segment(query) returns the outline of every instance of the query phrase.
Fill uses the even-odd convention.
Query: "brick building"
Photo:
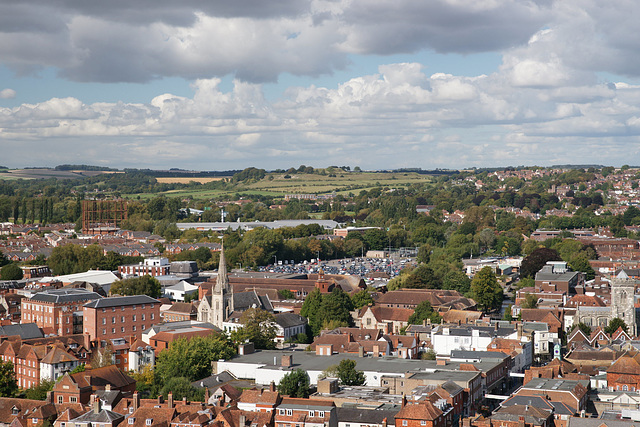
[[[119,338],[128,338],[132,336],[139,338],[145,329],[160,321],[160,301],[145,295],[113,297],[96,300],[83,305],[84,333],[89,335],[91,340],[109,340]]]
[[[453,409],[444,399],[437,401],[435,405],[429,401],[422,401],[411,404],[406,404],[403,398],[403,405],[401,409],[395,416],[395,423],[396,427],[440,427],[451,426],[453,422]]]
[[[118,268],[119,273],[126,276],[143,276],[148,275],[153,277],[167,275],[170,273],[170,264],[168,259],[163,257],[155,257],[153,258],[147,258],[142,262],[138,264],[135,264],[120,266]]]
[[[49,334],[53,333],[61,336],[78,333],[82,333],[82,306],[88,301],[98,300],[102,298],[99,294],[83,289],[71,289],[54,289],[40,292],[28,299],[23,299],[21,303],[21,323],[36,323],[38,327],[42,328],[44,332]]]
[[[132,378],[121,371],[114,364],[104,367],[77,373],[72,375],[64,375],[61,380],[56,383],[53,388],[53,394],[54,402],[59,404],[66,403],[79,403],[88,404],[90,400],[90,396],[98,390],[104,390],[109,387],[112,390],[118,390],[124,393],[132,393],[136,391],[136,381]]]
[[[274,425],[281,427],[317,427],[318,425],[328,427],[338,427],[335,403],[321,400],[294,398],[283,398],[281,403],[278,407],[274,419]]]

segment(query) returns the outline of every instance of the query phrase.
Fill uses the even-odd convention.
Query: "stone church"
[[[229,283],[226,260],[223,247],[220,254],[218,273],[215,283],[212,284],[212,290],[211,295],[205,296],[198,306],[197,321],[210,323],[224,331],[229,332],[239,326],[238,322],[241,314],[243,312],[250,308],[259,308],[273,313],[273,307],[268,295],[260,295],[254,290],[235,293]]]
[[[604,307],[578,306],[573,320],[573,324],[582,323],[593,328],[600,326],[605,328],[611,320],[615,318],[621,318],[629,328],[629,334],[636,337],[638,333],[637,320],[637,316],[635,302],[635,291],[636,281],[630,278],[624,270],[621,270],[619,274],[611,280],[611,302],[610,306]]]

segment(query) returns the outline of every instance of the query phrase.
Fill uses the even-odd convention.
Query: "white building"
[[[54,346],[42,359],[40,362],[40,380],[56,380],[67,372],[71,371],[81,364],[77,358],[60,347]]]
[[[453,350],[485,351],[494,338],[513,339],[517,339],[517,332],[515,328],[511,327],[503,328],[499,327],[465,326],[448,327],[446,326],[439,326],[433,328],[431,332],[431,341],[433,348],[439,356],[449,356]]]
[[[183,280],[176,284],[171,286],[166,287],[164,290],[165,295],[171,299],[171,300],[183,302],[185,301],[185,295],[197,295],[198,291],[198,286],[193,285]]]

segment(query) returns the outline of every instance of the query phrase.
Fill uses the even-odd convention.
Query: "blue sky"
[[[65,0],[8,1],[0,3],[0,164],[12,167],[82,163],[119,167],[225,169],[255,166],[270,169],[306,164],[318,167],[344,163],[369,169],[407,167],[444,168],[571,163],[625,164],[638,157],[640,149],[640,40],[634,34],[640,3],[624,0],[612,7],[592,1],[446,0],[419,3],[407,0],[254,0],[222,1],[117,0],[106,5]]]

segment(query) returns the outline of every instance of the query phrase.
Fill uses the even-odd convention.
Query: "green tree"
[[[364,385],[366,381],[365,375],[363,371],[356,371],[356,361],[349,359],[342,359],[337,368],[337,375],[340,381],[343,385],[352,386],[357,386]]]
[[[0,279],[5,280],[19,280],[23,278],[23,274],[22,270],[18,265],[14,263],[9,263],[11,264],[6,265],[0,269]]]
[[[232,339],[239,343],[248,341],[253,343],[257,349],[275,349],[275,342],[273,341],[277,334],[277,330],[275,324],[275,319],[273,315],[267,311],[259,308],[249,308],[240,316],[240,322],[243,326],[232,333]]]
[[[577,327],[588,337],[591,333],[592,332],[591,328],[587,325],[581,322],[580,323],[572,325],[570,332],[571,330],[571,332]]]
[[[368,305],[374,303],[374,301],[370,294],[368,290],[364,289],[356,293],[351,297],[352,303],[355,309],[359,309]]]
[[[199,389],[193,386],[188,378],[184,377],[172,377],[166,381],[160,391],[160,394],[167,398],[169,393],[172,392],[173,397],[176,401],[185,398],[190,401],[204,401],[204,389]]]
[[[322,297],[322,302],[320,310],[320,318],[323,324],[326,320],[335,321],[342,323],[345,323],[350,326],[354,323],[350,313],[354,308],[350,298],[340,287],[335,287],[331,293]]]
[[[192,382],[210,375],[211,371],[211,362],[222,359],[230,359],[236,352],[234,345],[224,336],[216,334],[205,337],[194,337],[190,339],[179,339],[171,343],[171,347],[162,351],[156,360],[156,382],[162,386],[167,383],[168,379],[174,377],[186,377]]]
[[[46,401],[47,393],[52,390],[55,383],[53,380],[45,379],[40,381],[40,383],[29,388],[25,390],[25,399],[38,400],[44,401],[45,399]]]
[[[277,387],[278,392],[283,395],[287,395],[291,397],[300,398],[307,398],[310,393],[310,380],[308,375],[303,369],[296,369],[284,376],[281,380]]]
[[[92,369],[113,365],[113,350],[109,345],[104,347],[100,348],[94,350],[90,363]]]
[[[506,307],[504,313],[503,318],[502,320],[511,322],[513,320],[512,311],[512,306],[510,303],[510,305]]]
[[[110,293],[113,295],[147,295],[153,298],[159,298],[162,292],[160,282],[155,278],[148,275],[140,277],[134,277],[117,281],[113,283],[112,287],[110,289]]]
[[[408,322],[410,324],[422,324],[424,320],[430,319],[431,323],[436,324],[440,322],[441,318],[439,314],[435,311],[433,309],[429,301],[426,300],[418,304],[413,314],[409,317]]]
[[[461,270],[456,269],[451,271],[446,274],[443,280],[443,289],[455,290],[459,292],[464,295],[470,291],[470,287],[471,281],[467,275]]]
[[[366,242],[368,249],[373,250],[381,250],[388,247],[389,243],[387,238],[387,234],[384,230],[378,229],[368,229],[364,234],[364,241]]]
[[[301,309],[300,314],[308,319],[308,323],[314,336],[318,336],[322,326],[323,320],[321,313],[321,309],[323,297],[319,289],[315,288],[305,299]]]
[[[478,307],[485,313],[497,310],[501,307],[503,296],[503,292],[502,288],[498,282],[494,273],[489,266],[482,268],[474,277],[471,283],[471,290],[473,297],[477,303]]]
[[[628,327],[624,321],[620,318],[615,317],[611,320],[608,325],[604,330],[606,333],[610,335],[614,333],[617,329],[621,327],[624,331],[624,332],[628,332]]]
[[[291,291],[287,289],[283,289],[278,291],[278,296],[282,299],[295,299],[296,295]]]
[[[18,389],[13,363],[9,361],[5,362],[0,361],[0,397],[13,397]]]
[[[536,295],[532,294],[526,294],[525,298],[521,305],[522,309],[533,309],[538,307],[538,298]]]

